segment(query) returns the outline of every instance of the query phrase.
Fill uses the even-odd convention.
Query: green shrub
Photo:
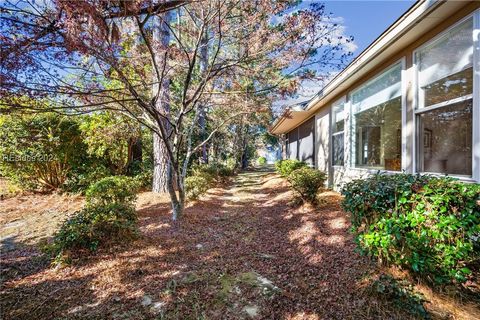
[[[191,200],[196,200],[202,195],[206,193],[208,189],[214,185],[218,181],[224,181],[228,177],[233,175],[234,171],[230,167],[220,164],[216,163],[214,164],[205,164],[193,165],[190,170],[190,174],[185,180],[185,190],[187,198]]]
[[[185,190],[187,198],[191,200],[196,200],[202,195],[206,193],[209,188],[211,184],[211,180],[209,179],[207,174],[198,175],[190,176],[185,179]]]
[[[280,175],[280,170],[282,166],[283,161],[286,161],[284,160],[280,159],[282,160],[278,160],[274,163],[275,169]]]
[[[213,166],[209,164],[195,164],[191,166],[190,171],[190,175],[196,175],[207,174],[213,177],[217,176],[216,175],[216,168]]]
[[[133,178],[124,176],[110,176],[112,177],[107,177],[100,180],[89,187],[86,192],[86,196],[87,206],[107,206],[113,204],[118,204],[133,208],[136,198],[136,193],[138,192],[139,186],[138,181]]]
[[[141,162],[136,161],[132,164],[131,169],[131,173],[138,183],[140,188],[148,189],[151,190],[153,178],[153,160],[148,158]]]
[[[321,171],[307,167],[302,167],[291,172],[287,178],[293,190],[297,192],[303,200],[313,204],[317,203],[317,193],[320,188],[324,185],[326,178],[326,174]]]
[[[222,164],[216,163],[214,164],[201,164],[192,166],[191,171],[191,175],[197,176],[202,175],[208,175],[212,180],[220,178],[224,178],[230,176],[234,174],[233,170],[231,168],[224,165]]]
[[[104,206],[88,206],[74,215],[63,223],[59,230],[54,236],[53,243],[46,249],[54,256],[59,257],[73,250],[84,249],[95,251],[100,244],[114,240],[124,240],[134,238],[137,234],[137,217],[134,208],[121,204],[116,203]]]
[[[86,147],[82,140],[78,122],[73,117],[63,116],[53,113],[45,113],[32,115],[0,115],[0,175],[8,178],[23,189],[36,190],[36,189],[53,190],[62,186],[71,174],[72,170],[83,163],[88,161]]]
[[[257,159],[257,163],[260,165],[265,165],[267,163],[267,159],[265,157],[261,156]]]
[[[354,181],[346,185],[342,191],[344,195],[343,208],[352,214],[352,227],[358,244],[363,253],[377,257],[383,263],[403,266],[436,282],[457,281],[465,281],[471,273],[469,265],[480,259],[480,249],[478,241],[480,234],[480,207],[477,202],[480,197],[480,185],[460,183],[450,178],[440,178],[405,174],[389,175],[378,174],[367,179]]]
[[[223,165],[220,164],[217,169],[217,175],[220,177],[224,178],[229,177],[234,175],[234,170],[231,168],[227,166]]]
[[[289,177],[290,173],[297,169],[308,166],[305,162],[303,162],[296,160],[286,159],[288,160],[280,160],[275,163],[275,166],[277,171],[280,175],[284,177]]]
[[[364,224],[368,225],[377,220],[389,210],[393,210],[396,204],[397,199],[400,194],[406,198],[424,185],[432,177],[419,175],[403,174],[388,175],[386,174],[377,174],[365,179],[361,179],[355,180],[345,185],[341,192],[345,197],[342,204],[345,211],[352,213],[352,223],[354,230]]]
[[[71,169],[71,173],[63,185],[62,190],[69,192],[74,192],[84,194],[88,188],[90,186],[96,182],[104,178],[112,175],[112,171],[106,167],[102,162],[93,164],[89,160]]]

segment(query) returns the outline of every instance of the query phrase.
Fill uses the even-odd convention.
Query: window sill
[[[418,174],[423,175],[429,175],[437,177],[449,177],[454,179],[458,179],[459,181],[471,183],[479,183],[474,178],[470,176],[460,175],[454,175],[446,174],[431,172],[418,172]]]

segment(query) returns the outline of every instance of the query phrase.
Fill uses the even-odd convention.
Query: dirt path
[[[4,319],[247,319],[356,319],[409,318],[404,314],[393,310],[365,292],[364,279],[373,269],[372,265],[354,252],[355,246],[348,232],[349,224],[345,213],[340,209],[338,195],[332,192],[321,194],[325,202],[320,208],[314,209],[307,207],[294,208],[290,206],[292,196],[284,180],[266,170],[241,173],[229,187],[212,189],[201,201],[187,207],[181,226],[177,230],[170,225],[168,203],[150,194],[140,196],[138,208],[142,237],[133,243],[102,250],[93,255],[62,269],[51,268],[46,260],[33,248],[8,252],[2,255],[2,315]]]

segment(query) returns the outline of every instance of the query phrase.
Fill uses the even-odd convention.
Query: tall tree
[[[152,188],[152,192],[164,193],[168,192],[168,175],[170,162],[169,161],[166,147],[160,135],[154,131],[153,133],[153,150],[154,162]],[[166,12],[157,17],[154,17],[153,42],[153,47],[161,47],[163,52],[167,52],[170,41],[170,31],[169,27],[172,19],[172,12]],[[155,106],[156,112],[163,114],[166,118],[170,118],[170,79],[167,75],[163,77],[162,82],[158,83],[155,74],[153,80],[153,96],[158,97],[155,102]],[[161,64],[168,62],[164,59],[161,59],[160,55],[155,55],[156,65],[163,70],[169,67]],[[165,129],[169,132],[170,128],[167,121],[163,120]]]
[[[184,181],[191,156],[200,151],[220,129],[241,115],[265,112],[276,97],[294,94],[302,79],[315,79],[318,70],[327,71],[343,63],[346,56],[342,46],[351,40],[338,35],[336,24],[329,22],[323,6],[315,4],[307,8],[297,8],[298,1],[243,1],[217,0],[188,2],[166,1],[154,6],[150,1],[55,0],[40,8],[37,4],[29,11],[30,2],[20,0],[2,5],[2,31],[7,30],[1,39],[7,53],[2,55],[2,96],[0,110],[4,112],[25,111],[37,111],[36,105],[23,97],[47,99],[51,110],[72,115],[102,109],[115,110],[131,117],[160,137],[164,144],[169,165],[167,185],[171,200],[173,221],[182,216],[185,200]],[[161,12],[173,7],[180,10],[184,19],[181,23],[163,21],[170,32],[171,42],[167,47],[155,42],[152,36],[153,19]],[[207,135],[197,141],[193,139],[198,129],[198,119],[203,106],[209,104],[209,112],[217,116]],[[133,22],[132,29],[122,33],[119,26],[127,14]],[[166,79],[170,80],[169,96],[162,90],[152,90],[153,84],[163,88]],[[201,58],[201,49],[204,42],[208,44],[208,61]],[[169,115],[157,105],[169,103]],[[262,103],[232,103],[245,99]],[[199,73],[201,63],[207,61],[204,71]],[[106,82],[115,84],[106,87]],[[115,10],[105,4],[114,5]]]

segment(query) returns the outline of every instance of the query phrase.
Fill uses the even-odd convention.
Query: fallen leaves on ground
[[[350,226],[347,216],[339,207],[340,196],[333,192],[325,192],[319,208],[307,206],[295,207],[291,205],[292,195],[283,179],[269,172],[245,172],[238,176],[230,186],[211,189],[208,195],[187,207],[184,218],[179,225],[173,226],[170,220],[168,198],[150,193],[139,195],[138,208],[141,237],[137,241],[103,249],[64,268],[53,268],[35,246],[25,245],[2,253],[2,318],[9,319],[200,319],[407,319],[415,317],[385,300],[372,297],[365,288],[365,280],[377,269],[369,260],[355,253],[355,245],[348,231]]]

